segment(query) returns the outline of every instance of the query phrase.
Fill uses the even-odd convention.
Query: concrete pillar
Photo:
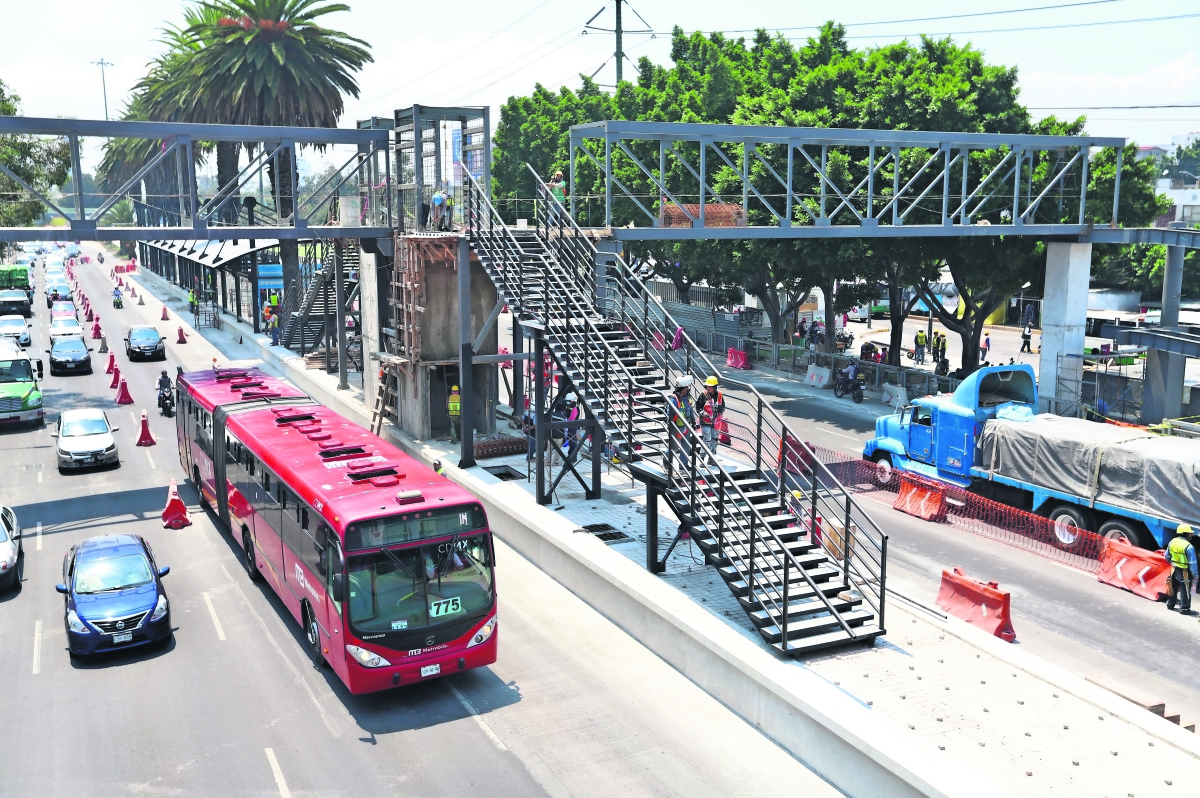
[[[1181,355],[1151,350],[1147,355],[1142,411],[1142,422],[1147,424],[1158,423],[1167,418],[1179,418],[1182,414],[1182,399],[1186,358]],[[1163,291],[1160,327],[1164,329],[1178,327],[1179,317],[1185,248],[1180,246],[1168,246]]]
[[[457,256],[457,279],[459,322],[460,368],[459,382],[461,399],[461,449],[459,467],[465,468],[477,465],[474,456],[474,441],[475,405],[473,365],[473,343],[471,309],[470,248],[468,239],[464,236],[458,239]]]
[[[1080,399],[1083,364],[1081,356],[1084,350],[1092,244],[1084,244],[1052,242],[1047,245],[1047,265],[1043,306],[1039,371],[1039,411],[1073,414]],[[1076,355],[1060,361],[1060,355]]]

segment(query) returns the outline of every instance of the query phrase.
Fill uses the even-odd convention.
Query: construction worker
[[[447,408],[449,419],[450,432],[451,438],[450,442],[453,444],[458,444],[461,430],[461,399],[458,386],[454,384],[451,388],[450,395],[447,400]]]
[[[1190,585],[1193,573],[1192,564],[1195,560],[1195,553],[1193,547],[1194,528],[1187,524],[1181,524],[1176,530],[1176,536],[1169,542],[1164,556],[1172,566],[1168,581],[1167,608],[1172,611],[1179,602],[1181,614],[1193,615],[1190,606],[1191,602]]]
[[[194,314],[196,313],[196,295],[194,289],[189,289],[188,294],[188,299],[189,307],[190,311]]]
[[[547,187],[550,191],[551,195],[561,204],[565,204],[565,183],[562,171],[558,170],[554,175],[550,182],[547,183]]]
[[[928,340],[927,336],[924,330],[918,330],[914,338],[915,350],[914,362],[917,364],[924,364],[925,360],[925,351]]]
[[[671,421],[675,428],[674,432],[679,446],[679,455],[682,468],[686,471],[689,467],[689,462],[691,454],[691,440],[686,431],[688,427],[697,427],[697,416],[694,405],[690,397],[690,389],[693,383],[693,377],[685,375],[675,378],[674,390],[668,399],[668,404],[671,411]]]
[[[725,405],[723,397],[719,389],[719,379],[715,376],[711,376],[706,379],[705,386],[705,391],[702,397],[702,408],[699,416],[701,428],[702,437],[709,450],[715,453],[718,445],[720,428],[724,425],[723,415],[725,411]]]
[[[279,346],[279,337],[280,333],[279,322],[279,315],[274,313],[270,315],[268,323],[268,328],[271,338],[271,346]]]
[[[439,475],[444,476],[446,475],[445,469],[440,459],[434,461],[432,465],[434,472]]]

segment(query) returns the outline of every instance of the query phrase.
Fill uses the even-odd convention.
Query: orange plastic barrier
[[[751,368],[745,351],[730,348],[727,353],[727,367],[746,370]]]
[[[186,506],[179,494],[176,480],[172,479],[170,484],[167,501],[161,517],[164,528],[178,529],[191,525],[190,517]]]
[[[91,332],[91,339],[100,339],[102,336],[102,332],[101,327],[98,320],[94,320]]]
[[[1116,586],[1153,601],[1158,601],[1166,592],[1166,580],[1171,568],[1162,550],[1152,551],[1107,538],[1103,544],[1097,576],[1101,583]]]
[[[115,369],[117,368],[115,358],[115,352],[110,351],[109,354],[110,355],[107,366],[105,372],[106,374],[110,374],[114,373]]]
[[[111,389],[117,389],[120,383],[121,375],[119,367],[114,363],[112,369],[105,372],[113,374],[109,387]],[[110,357],[115,357],[114,353],[110,351]]]
[[[955,567],[953,572],[943,570],[941,585],[936,603],[948,613],[1008,642],[1014,642],[1015,636],[1010,614],[1010,596],[1008,592],[999,590],[996,582],[983,582],[966,577],[961,568]]]
[[[126,380],[123,377],[120,381],[115,399],[116,404],[132,404],[134,401],[131,396],[127,386]]]
[[[141,428],[139,437],[136,443],[137,446],[152,446],[156,444],[148,425],[147,413],[144,409],[141,413]]]
[[[929,521],[940,522],[946,519],[947,512],[947,485],[935,481],[921,478],[907,471],[901,473],[901,488],[893,507],[907,514]]]

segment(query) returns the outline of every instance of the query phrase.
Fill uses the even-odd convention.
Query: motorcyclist
[[[157,383],[158,393],[158,405],[161,409],[169,399],[172,388],[172,383],[170,378],[166,369],[162,369]]]
[[[857,371],[857,360],[851,359],[847,367],[841,371],[838,382],[838,386],[843,389],[848,389],[853,385]]]

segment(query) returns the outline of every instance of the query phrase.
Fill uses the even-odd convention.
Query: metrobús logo
[[[317,590],[308,582],[300,565],[295,563],[294,570],[296,581],[306,590],[320,603],[321,597]]]
[[[409,650],[406,655],[409,656],[417,656],[423,654],[448,648],[448,644],[442,644],[436,646]]]

